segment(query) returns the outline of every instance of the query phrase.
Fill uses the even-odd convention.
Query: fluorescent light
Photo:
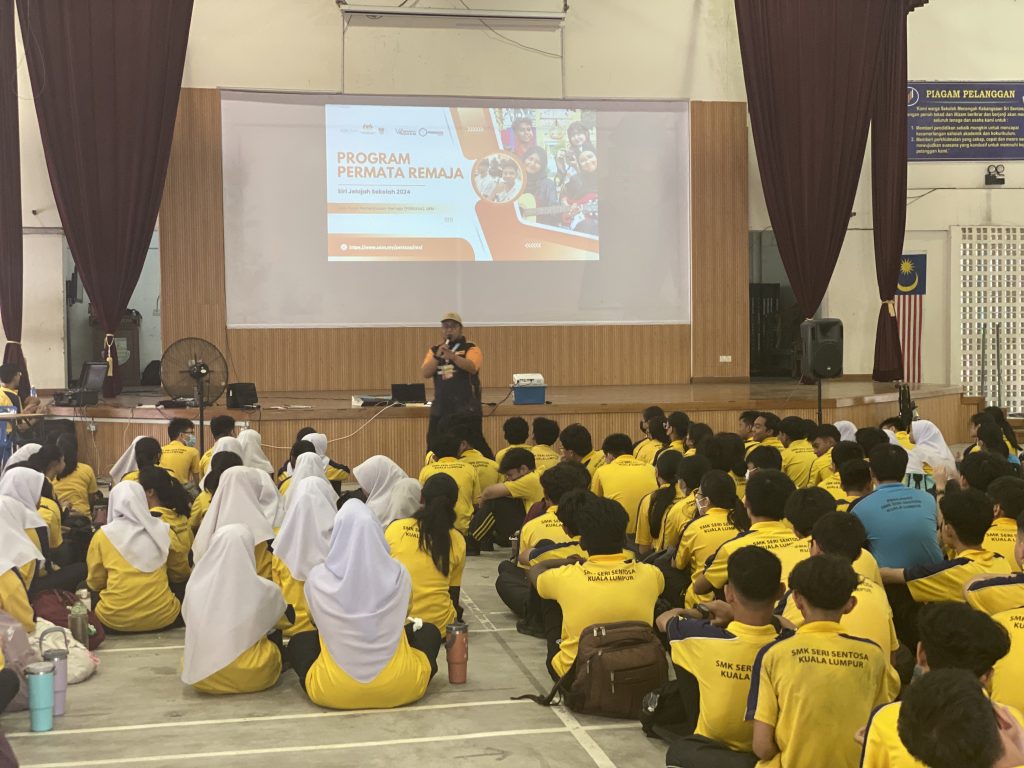
[[[566,12],[558,12],[468,9],[460,8],[431,8],[363,5],[350,5],[344,0],[336,0],[338,8],[345,13],[373,16],[438,17],[481,19],[497,19],[557,22],[561,23],[565,20]]]

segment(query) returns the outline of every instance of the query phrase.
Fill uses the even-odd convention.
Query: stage
[[[651,404],[661,405],[666,411],[683,410],[695,421],[707,422],[715,431],[734,431],[739,414],[745,410],[764,410],[816,419],[816,388],[785,379],[750,382],[665,385],[549,387],[544,405],[513,405],[509,389],[484,389],[484,432],[494,451],[504,445],[500,428],[505,419],[516,414],[529,420],[541,415],[556,419],[562,427],[576,421],[589,427],[597,448],[608,433],[624,432],[638,439],[640,411]],[[262,434],[266,453],[276,465],[284,462],[297,430],[309,425],[331,439],[330,455],[336,460],[352,466],[379,452],[390,456],[412,475],[417,473],[422,465],[429,408],[413,406],[352,407],[353,394],[386,395],[384,391],[370,392],[325,392],[261,393],[259,410],[230,410],[219,404],[206,409],[205,419],[227,412]],[[100,477],[107,475],[111,466],[135,435],[149,435],[166,442],[166,421],[176,416],[198,419],[197,409],[160,409],[155,404],[166,397],[159,389],[125,391],[117,398],[84,408],[48,408],[49,417],[75,420],[83,459],[94,465]],[[823,413],[825,421],[850,420],[859,426],[876,425],[886,417],[898,415],[898,400],[895,386],[867,381],[837,380],[823,384]],[[967,441],[967,419],[984,405],[980,399],[964,397],[958,385],[920,385],[911,389],[921,417],[934,421],[951,443]],[[207,447],[212,438],[206,429]]]

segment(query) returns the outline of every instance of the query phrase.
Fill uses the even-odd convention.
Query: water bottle
[[[467,680],[468,652],[468,625],[463,622],[457,622],[447,625],[446,650],[448,669],[448,676],[450,684],[464,684]]]
[[[25,672],[29,695],[30,729],[34,732],[44,732],[52,730],[54,710],[54,666],[52,662],[46,661],[31,663],[25,667]]]
[[[76,640],[88,648],[90,632],[88,617],[86,607],[82,602],[78,601],[69,610],[68,626],[75,640]]]
[[[86,588],[81,588],[75,594],[78,599],[85,607],[87,611],[91,610],[91,596],[89,590]]]
[[[52,662],[54,670],[53,679],[53,716],[63,716],[65,712],[67,684],[68,662],[68,656],[67,637],[63,628],[59,627],[53,627],[43,632],[39,639],[39,646],[44,661]],[[44,639],[51,633],[58,633],[64,642],[64,647],[47,650],[43,650]]]
[[[35,386],[31,386],[30,389],[30,397],[34,398],[38,398],[37,389]]]

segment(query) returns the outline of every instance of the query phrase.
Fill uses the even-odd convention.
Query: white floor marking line
[[[517,736],[565,734],[567,730],[563,727],[553,727],[481,732],[453,735],[315,745],[304,745],[255,749],[171,754],[96,760],[76,760],[72,762],[63,762],[22,764],[22,768],[80,768],[86,766],[101,766],[217,758],[291,753],[347,750],[351,749],[473,740]]]
[[[183,644],[179,645],[147,646],[107,648],[99,648],[96,652],[100,654],[113,653],[141,652],[148,651],[173,650],[180,650],[184,648]]]
[[[7,739],[30,738],[51,738],[57,736],[134,731],[171,728],[186,726],[208,726],[245,723],[346,717],[358,715],[399,714],[400,713],[488,706],[532,704],[529,700],[503,699],[455,703],[432,704],[394,709],[376,709],[314,712],[289,714],[200,720],[185,720],[165,721],[156,723],[57,730],[41,733],[26,731],[6,732]]]

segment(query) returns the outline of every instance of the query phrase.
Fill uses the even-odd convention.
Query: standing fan
[[[167,394],[185,407],[199,407],[199,454],[205,453],[204,418],[205,407],[214,404],[225,391],[228,378],[227,362],[222,354],[212,343],[200,338],[188,337],[173,342],[164,353],[160,364],[161,383]]]

